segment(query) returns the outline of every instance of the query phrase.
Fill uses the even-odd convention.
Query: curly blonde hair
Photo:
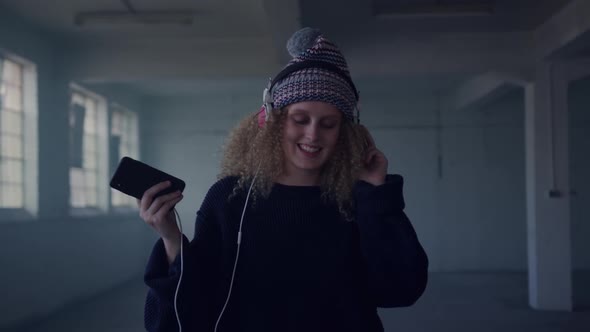
[[[237,176],[238,180],[232,196],[241,190],[246,190],[256,174],[256,180],[253,185],[251,194],[255,203],[257,197],[268,197],[274,182],[283,173],[284,155],[281,144],[283,127],[287,112],[283,109],[273,111],[263,127],[259,127],[257,114],[247,116],[231,131],[225,144],[219,177]],[[353,203],[352,188],[358,177],[362,163],[361,159],[367,148],[366,129],[343,118],[340,129],[337,145],[333,154],[323,167],[321,174],[321,183],[322,197],[327,200],[331,200],[337,203],[340,212],[347,220],[351,220],[351,211]]]

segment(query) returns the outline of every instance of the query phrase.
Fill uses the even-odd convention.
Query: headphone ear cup
[[[259,127],[263,127],[265,122],[268,121],[269,117],[270,117],[270,113],[272,110],[272,98],[270,90],[270,84],[269,82],[269,87],[265,88],[263,92],[263,104],[260,112],[259,113],[258,124],[259,122]]]

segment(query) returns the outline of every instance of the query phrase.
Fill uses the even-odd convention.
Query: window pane
[[[120,192],[113,189],[111,189],[112,196],[112,204],[113,206],[122,207],[126,206],[128,207],[137,208],[137,204],[135,198],[124,194]]]
[[[122,129],[112,130],[115,132],[120,132],[120,138],[119,155],[126,156],[137,157],[137,143],[138,119],[136,113],[128,111],[123,112],[116,112],[117,116],[116,118],[121,120],[114,120],[113,125],[120,125]]]
[[[119,156],[129,156],[137,159],[137,144],[138,118],[135,112],[128,111],[115,105],[115,110],[112,115],[111,129],[111,133],[114,137],[119,135],[120,139],[118,148]],[[137,206],[135,198],[134,198],[113,190],[111,197],[111,202],[113,206],[122,207],[127,207],[136,208]]]
[[[3,183],[1,187],[2,192],[1,196],[2,198],[1,206],[5,208],[21,208],[24,206],[23,197],[23,191],[21,185],[17,185],[7,184]]]
[[[23,153],[22,152],[22,138],[17,136],[0,135],[0,156],[6,157],[17,158],[22,158]]]
[[[129,130],[130,136],[132,139],[138,135],[138,119],[136,115],[134,113],[130,118],[129,126]]]
[[[14,112],[8,111],[0,111],[0,115],[1,133],[8,133],[22,135],[23,128],[22,123],[22,114]]]
[[[127,203],[128,206],[135,208],[137,208],[137,203],[135,197],[125,196]]]
[[[83,188],[84,186],[84,173],[83,169],[77,168],[70,168],[70,183],[72,188]]]
[[[5,108],[16,111],[22,111],[22,93],[21,88],[13,86],[7,85],[5,87],[5,93],[3,96],[3,108]]]
[[[2,80],[18,86],[22,85],[22,66],[12,61],[8,60],[4,60],[2,75]]]
[[[97,186],[97,175],[95,172],[91,171],[86,171],[85,174],[85,185],[88,187],[96,188]]]
[[[115,136],[122,136],[121,119],[122,121],[121,116],[122,116],[120,112],[115,112],[112,114],[111,123],[111,134]]]
[[[23,174],[24,170],[23,151],[23,116],[21,112],[23,107],[23,93],[22,89],[23,83],[23,66],[16,62],[5,59],[0,59],[0,171],[0,207],[5,208],[22,208],[24,204]]]
[[[97,151],[97,138],[95,135],[85,134],[83,140],[83,151],[88,153]]]
[[[70,200],[73,207],[83,207],[84,205],[85,198],[84,191],[82,188],[73,188],[72,187]]]
[[[98,101],[94,98],[83,92],[76,92],[72,91],[72,103],[80,106],[84,108],[84,118],[82,130],[81,142],[82,166],[76,173],[71,183],[71,189],[72,195],[76,194],[77,197],[71,199],[72,207],[96,207],[98,204],[98,177],[97,173],[99,166],[98,160],[99,156],[99,149],[103,143],[104,137],[99,136],[99,122],[105,122],[106,116],[99,116]],[[103,128],[108,124],[102,123]]]
[[[119,199],[118,191],[114,190],[115,189],[110,188],[111,202],[112,205],[114,206],[118,205]]]
[[[84,133],[92,134],[96,133],[97,123],[96,105],[95,103],[92,99],[88,98],[87,97],[85,104],[86,113],[85,111]]]
[[[122,112],[121,125],[121,131],[124,133],[128,133],[129,129],[129,113],[127,112],[123,113]]]
[[[20,160],[2,160],[0,163],[0,181],[5,182],[16,184],[23,182],[23,162]]]
[[[7,92],[7,88],[6,84],[2,81],[0,81],[0,110],[4,108],[5,101]],[[0,71],[1,73],[1,69],[0,67]]]
[[[123,144],[121,144],[120,147],[120,155],[121,157],[126,156],[131,156],[129,152],[129,150],[127,146]]]
[[[108,135],[108,126],[106,109],[104,108],[98,108],[97,110],[96,125],[95,129],[98,134],[99,135],[104,136],[105,134]]]
[[[86,134],[93,135],[97,132],[96,120],[88,115],[88,113],[87,112],[85,119],[84,127],[84,131]]]
[[[91,188],[87,188],[85,191],[86,193],[86,197],[85,205],[88,206],[97,206],[97,191],[95,187]]]
[[[83,165],[84,169],[97,169],[97,161],[96,152],[90,151],[92,152],[84,152],[84,156]]]
[[[96,101],[92,98],[88,97],[86,98],[85,99],[85,103],[84,105],[87,111],[87,114],[91,117],[95,118],[96,116]]]

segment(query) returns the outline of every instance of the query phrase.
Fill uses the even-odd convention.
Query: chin
[[[304,162],[300,162],[295,164],[298,169],[310,172],[319,172],[322,168],[324,164],[323,162],[314,163]]]

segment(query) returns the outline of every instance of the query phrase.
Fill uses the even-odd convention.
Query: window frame
[[[38,172],[38,97],[37,92],[38,80],[37,67],[35,63],[8,51],[0,48],[0,61],[7,60],[17,64],[21,70],[21,78],[22,128],[21,138],[22,146],[22,179],[23,207],[0,207],[0,222],[25,221],[31,221],[37,219],[39,210],[38,191],[39,185]]]
[[[140,147],[140,126],[139,115],[137,111],[134,111],[116,102],[109,102],[109,139],[111,138],[113,127],[113,120],[115,112],[128,113],[133,113],[137,120],[135,125],[137,130],[135,140],[136,146],[134,147],[136,151],[129,156],[135,159],[140,159],[141,148]],[[121,206],[115,205],[112,198],[113,189],[109,189],[109,204],[111,213],[117,215],[129,215],[138,213],[138,207],[126,205]],[[118,164],[119,160],[110,162],[111,167],[110,174],[113,175],[116,169],[115,163]],[[109,158],[113,155],[109,151]],[[119,159],[123,157],[123,155],[119,155]],[[108,148],[111,148],[110,143]]]
[[[108,103],[106,98],[76,83],[70,83],[70,91],[69,95],[70,99],[68,114],[68,119],[71,114],[73,94],[77,93],[82,95],[86,98],[90,98],[96,100],[96,114],[97,118],[96,131],[97,140],[96,153],[97,172],[96,173],[96,184],[97,206],[88,206],[78,207],[72,205],[72,186],[70,173],[72,168],[71,163],[68,163],[68,197],[67,202],[70,216],[75,217],[88,217],[99,216],[107,214],[109,210],[109,206],[108,179],[108,127]],[[84,158],[84,149],[82,152],[82,158]],[[73,144],[70,140],[68,144]],[[69,129],[73,129],[68,125]]]

